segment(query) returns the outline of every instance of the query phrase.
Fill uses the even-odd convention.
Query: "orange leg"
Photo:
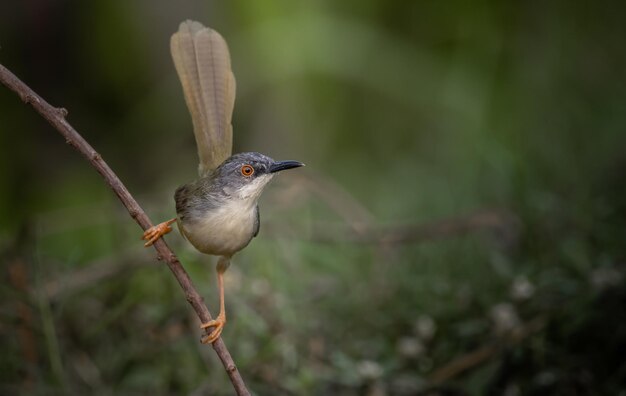
[[[172,231],[170,225],[176,221],[176,218],[175,218],[151,227],[144,232],[142,239],[147,241],[143,246],[147,247],[151,246],[155,241],[163,236],[168,233]]]
[[[230,263],[230,258],[224,257],[220,257],[217,267],[218,282],[218,286],[220,298],[220,310],[217,318],[201,325],[201,329],[205,329],[210,327],[214,327],[214,330],[208,335],[204,337],[201,341],[203,344],[216,342],[215,341],[219,338],[226,323],[225,301],[224,294],[223,276]]]

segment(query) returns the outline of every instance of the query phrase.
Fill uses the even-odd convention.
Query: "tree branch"
[[[527,323],[516,329],[497,342],[488,344],[480,347],[470,352],[455,358],[443,366],[437,369],[430,375],[430,379],[433,384],[440,384],[449,381],[464,372],[482,364],[495,356],[505,348],[509,348],[520,343],[529,337],[539,332],[544,329],[548,321],[545,316],[540,315],[527,322]]]
[[[428,223],[419,223],[399,225],[379,226],[369,226],[365,223],[359,230],[341,229],[338,232],[326,224],[321,227],[314,225],[311,233],[313,241],[324,243],[350,242],[358,244],[370,244],[401,245],[461,236],[479,231],[491,231],[505,243],[512,243],[517,240],[521,226],[519,219],[510,211],[495,209],[486,209],[456,217],[432,221]]]
[[[0,82],[8,88],[18,94],[22,101],[29,104],[63,136],[66,142],[80,152],[92,165],[122,202],[133,219],[145,230],[151,226],[151,222],[146,214],[120,180],[101,157],[65,119],[68,110],[53,107],[0,63]],[[209,322],[212,318],[202,298],[195,288],[189,276],[175,255],[162,238],[153,245],[158,253],[157,259],[165,261],[177,280],[184,292],[187,300],[203,323]],[[221,338],[212,344],[226,371],[238,395],[250,395],[236,366],[224,343]]]

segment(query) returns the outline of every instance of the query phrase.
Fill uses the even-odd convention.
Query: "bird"
[[[174,194],[176,217],[147,229],[143,235],[146,248],[172,230],[171,224],[176,223],[181,234],[196,250],[209,255],[218,256],[216,268],[219,293],[220,311],[216,318],[200,325],[202,329],[213,328],[211,332],[200,341],[204,343],[213,343],[219,338],[226,322],[226,316],[223,278],[234,254],[244,249],[259,232],[260,220],[258,200],[265,187],[278,172],[303,166],[300,161],[277,161],[263,154],[255,152],[244,152],[231,155],[233,138],[232,117],[235,99],[236,84],[227,43],[218,32],[195,21],[187,20],[180,24],[178,31],[171,36],[170,47],[174,65],[181,83],[186,103],[191,115],[199,159],[199,179],[179,187]]]

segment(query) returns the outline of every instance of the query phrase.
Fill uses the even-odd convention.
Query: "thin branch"
[[[15,306],[19,320],[16,325],[17,329],[17,338],[22,354],[22,360],[30,366],[36,367],[38,360],[37,345],[33,331],[33,318],[32,305],[26,304],[23,300],[19,299],[15,302]],[[7,266],[9,281],[16,291],[26,293],[29,287],[29,280],[28,268],[23,257],[18,254],[6,261]],[[26,369],[23,380],[22,389],[25,393],[29,393],[33,391],[34,379],[33,373]]]
[[[455,358],[443,366],[435,370],[430,376],[431,383],[440,384],[450,380],[467,371],[482,364],[498,354],[504,349],[517,345],[529,337],[543,330],[547,324],[547,317],[540,315],[514,331],[502,340],[482,346],[470,352]]]
[[[99,284],[104,281],[122,274],[127,274],[130,272],[153,264],[139,254],[136,248],[134,250],[122,253],[113,257],[106,257],[95,260],[84,267],[69,274],[63,274],[54,279],[42,282],[41,289],[48,300],[55,301],[63,297],[70,296],[76,293]],[[32,290],[33,294],[38,291]]]
[[[338,224],[317,222],[310,225],[309,229],[289,235],[279,232],[279,228],[270,222],[264,223],[264,235],[272,237],[291,238],[326,244],[349,243],[371,245],[381,244],[387,246],[391,246],[413,244],[462,236],[479,232],[490,232],[505,244],[513,244],[517,241],[521,226],[520,220],[513,214],[505,210],[486,209],[450,218],[439,219],[424,223],[391,224],[384,226],[353,223],[347,227],[342,223]]]
[[[80,152],[92,165],[122,202],[131,216],[144,230],[149,228],[152,224],[148,217],[130,193],[102,158],[65,119],[68,110],[53,107],[25,84],[0,63],[0,82],[8,88],[18,94],[22,101],[29,104],[63,136],[66,142]],[[189,276],[175,255],[162,238],[153,245],[158,253],[157,259],[165,261],[177,280],[184,292],[187,300],[203,323],[209,322],[212,318],[202,298],[195,288]],[[238,395],[250,395],[234,362],[223,341],[219,339],[212,345],[225,368]]]

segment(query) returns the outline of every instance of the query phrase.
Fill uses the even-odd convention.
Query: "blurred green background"
[[[625,395],[626,385],[626,230],[626,27],[624,2],[458,1],[439,2],[366,0],[297,2],[284,0],[257,2],[53,1],[31,0],[0,2],[0,61],[52,104],[69,109],[68,121],[96,148],[156,222],[173,217],[173,190],[196,177],[197,158],[189,117],[169,53],[169,38],[183,19],[195,19],[218,30],[228,41],[238,86],[234,118],[235,151],[259,151],[279,159],[298,159],[308,167],[278,176],[261,199],[261,234],[236,259],[226,275],[228,321],[223,336],[249,387],[258,395]],[[139,240],[141,232],[97,174],[46,122],[8,90],[0,87],[0,253],[2,264],[0,394],[203,394],[226,395],[234,393],[212,349],[201,344],[197,320],[168,269]],[[167,237],[214,313],[218,310],[213,259],[195,252],[176,232]]]

